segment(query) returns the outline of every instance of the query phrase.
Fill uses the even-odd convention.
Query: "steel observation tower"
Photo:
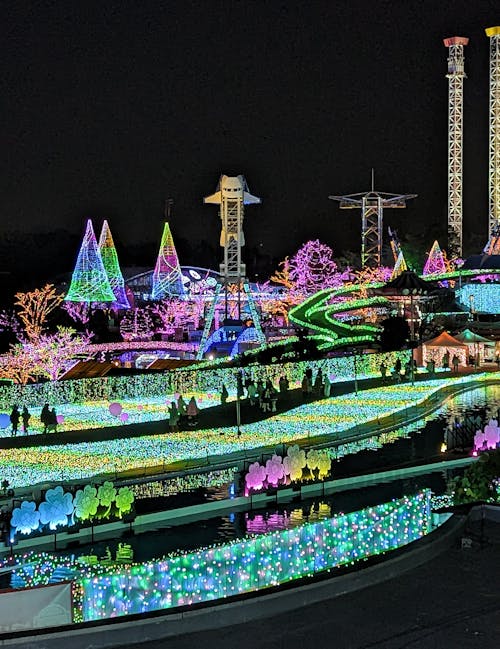
[[[464,69],[464,48],[470,40],[464,37],[455,36],[442,40],[449,51],[448,60],[448,110],[448,251],[453,256],[462,257],[463,220],[463,86],[463,82],[466,77]]]

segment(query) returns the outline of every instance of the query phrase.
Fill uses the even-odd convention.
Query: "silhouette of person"
[[[21,415],[23,423],[23,432],[26,434],[28,430],[28,426],[29,422],[31,416],[26,406],[24,406]]]
[[[12,436],[16,436],[17,435],[18,425],[19,425],[20,413],[17,405],[14,405],[14,406],[10,415],[10,420],[12,427]]]

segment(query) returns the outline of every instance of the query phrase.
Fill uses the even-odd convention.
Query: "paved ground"
[[[261,621],[172,639],[127,646],[127,649],[189,649],[201,647],[207,649],[302,649],[330,647],[340,649],[498,649],[500,638],[500,524],[486,523],[484,533],[489,542],[483,546],[476,542],[472,549],[465,550],[455,547],[432,561],[395,579],[309,607]]]

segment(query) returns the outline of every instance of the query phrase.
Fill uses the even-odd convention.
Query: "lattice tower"
[[[197,358],[201,359],[203,355],[215,314],[215,304],[223,288],[224,291],[225,310],[225,319],[228,319],[229,285],[237,285],[238,313],[238,318],[241,318],[241,291],[246,294],[260,343],[265,343],[265,338],[260,325],[258,313],[256,309],[246,276],[246,268],[242,261],[242,248],[245,244],[243,229],[244,207],[249,204],[258,204],[262,201],[257,197],[250,194],[247,183],[242,174],[232,178],[222,174],[215,193],[204,198],[204,203],[220,205],[219,212],[221,220],[220,246],[224,248],[224,261],[220,265],[221,280],[217,288],[212,307],[209,311],[200,343]]]
[[[406,200],[416,197],[416,194],[401,195],[378,192],[374,191],[374,180],[372,171],[372,191],[342,196],[329,196],[329,199],[339,201],[341,209],[352,209],[361,208],[362,223],[361,234],[361,263],[363,268],[370,267],[380,267],[382,259],[383,217],[383,209],[388,208],[406,208]]]
[[[468,43],[468,38],[456,36],[444,39],[444,45],[449,49],[448,62],[448,115],[448,249],[451,256],[462,257],[463,221],[463,133],[463,82],[466,77],[464,70],[464,48]]]
[[[500,26],[485,29],[486,34],[490,39],[490,81],[489,104],[489,222],[488,235],[490,240],[500,225]]]

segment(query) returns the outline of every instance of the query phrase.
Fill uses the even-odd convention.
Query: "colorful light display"
[[[218,487],[232,483],[235,478],[235,474],[239,471],[236,466],[229,469],[225,469],[194,474],[189,474],[159,481],[131,484],[130,488],[137,500],[152,498],[168,497],[183,493],[194,491],[201,488],[207,488]]]
[[[115,297],[103,264],[95,236],[91,220],[89,219],[87,223],[86,231],[78,255],[69,290],[64,300],[75,302],[85,302],[89,303],[98,302],[113,302]]]
[[[219,367],[217,362],[210,362],[202,369],[177,368],[175,371],[155,374],[114,377],[104,377],[32,384],[22,387],[15,385],[0,385],[0,408],[9,409],[13,403],[23,403],[32,408],[40,407],[46,402],[53,404],[64,404],[132,399],[140,399],[144,401],[152,397],[160,397],[178,392],[184,394],[218,394],[224,383],[231,396],[235,396],[236,388],[235,367]],[[288,377],[291,387],[300,387],[303,375],[307,368],[311,368],[315,373],[321,367],[324,373],[335,375],[338,381],[349,380],[379,376],[379,368],[382,361],[391,368],[398,358],[405,364],[409,352],[399,352],[364,354],[331,358],[314,361],[306,361],[282,363],[264,367],[257,364],[249,366],[246,371],[254,380],[270,378],[275,384],[282,374]],[[227,363],[225,359],[221,359],[221,364]]]
[[[112,474],[145,467],[156,467],[188,459],[198,459],[266,446],[292,442],[299,439],[344,433],[357,426],[417,405],[446,385],[463,382],[463,378],[420,382],[414,385],[398,384],[366,391],[359,395],[349,394],[323,401],[307,403],[286,412],[278,413],[269,419],[241,426],[241,436],[236,436],[234,427],[186,431],[172,435],[168,434],[43,447],[0,450],[0,472],[14,487],[30,485],[50,481],[81,479],[100,474]]]
[[[104,220],[99,241],[99,250],[103,264],[105,270],[112,290],[115,297],[115,305],[119,308],[130,309],[130,304],[126,295],[124,279],[120,267],[116,250],[110,229],[107,220]]]
[[[426,490],[415,495],[314,523],[308,523],[294,529],[255,537],[246,540],[172,557],[165,560],[131,567],[123,571],[82,579],[80,585],[82,592],[82,616],[85,621],[104,619],[217,600],[274,586],[384,553],[417,540],[430,530],[430,492]]]
[[[464,310],[468,310],[472,308],[473,312],[481,313],[496,314],[500,314],[500,283],[486,283],[484,284],[468,284],[457,290],[456,295],[458,301]]]
[[[91,485],[87,485],[82,489],[78,490],[74,496],[69,492],[65,492],[62,486],[58,486],[46,492],[44,501],[40,502],[36,510],[37,503],[33,501],[22,501],[19,507],[14,508],[11,519],[11,540],[17,535],[27,536],[34,532],[53,531],[87,520],[100,521],[111,518],[120,518],[125,514],[131,511],[134,500],[134,492],[128,487],[122,487],[118,490],[114,487],[112,482],[107,481],[97,489]]]
[[[185,294],[179,262],[169,224],[165,222],[158,256],[153,275],[152,296],[152,300],[158,300],[173,296],[181,296]]]
[[[443,273],[445,273],[447,269],[442,250],[441,249],[437,240],[433,244],[423,269],[423,276],[436,275]]]

